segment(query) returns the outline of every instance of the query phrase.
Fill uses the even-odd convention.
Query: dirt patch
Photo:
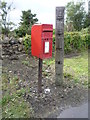
[[[54,79],[55,74],[55,70],[54,65],[49,65],[43,64],[43,70],[42,87],[42,91],[44,91],[40,94],[39,95],[37,90],[38,86],[38,59],[37,59],[33,57],[28,57],[27,55],[24,54],[20,55],[18,60],[10,60],[6,58],[7,59],[3,59],[2,66],[3,64],[3,69],[2,73],[4,73],[8,75],[10,79],[11,76],[17,76],[19,80],[19,88],[17,89],[23,88],[27,88],[27,90],[23,96],[24,99],[31,104],[34,111],[34,115],[35,119],[37,117],[42,118],[47,117],[51,114],[52,114],[61,107],[61,111],[67,107],[68,106],[76,106],[80,104],[85,101],[87,101],[88,95],[88,90],[82,86],[78,84],[76,84],[71,80],[66,77],[64,80],[63,86],[56,86],[55,83],[55,77]],[[50,91],[47,91],[48,90]]]

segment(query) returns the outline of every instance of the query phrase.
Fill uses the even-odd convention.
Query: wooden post
[[[89,87],[90,83],[90,43],[88,46],[88,117],[90,120],[90,91]],[[90,20],[90,1],[88,1],[88,17]],[[88,29],[88,35],[90,31]],[[89,28],[90,30],[90,25]]]
[[[39,58],[38,71],[38,93],[41,93],[42,91],[42,59]]]
[[[64,13],[65,7],[56,7],[56,27],[55,32],[56,46],[55,61],[55,78],[56,80],[55,81],[56,85],[62,85],[63,83],[63,68],[64,54]]]
[[[0,44],[0,101],[2,101],[2,43],[1,43]],[[2,103],[0,106],[1,106],[0,109],[0,119],[2,119]],[[0,39],[0,43],[1,41]]]

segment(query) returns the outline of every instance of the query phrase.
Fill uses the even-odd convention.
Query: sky
[[[72,0],[4,0],[5,1],[9,4],[13,2],[13,7],[15,7],[15,8],[14,10],[10,12],[9,17],[9,19],[13,22],[18,26],[18,24],[20,21],[21,15],[22,17],[22,12],[20,11],[31,9],[32,14],[37,14],[36,16],[38,19],[39,20],[38,23],[45,24],[53,24],[54,29],[55,27],[55,8],[58,6],[66,6],[67,3],[71,1]],[[85,0],[86,6],[86,11],[88,8],[88,0]],[[76,2],[79,0],[73,0]],[[2,0],[0,0],[2,1],[4,1]]]

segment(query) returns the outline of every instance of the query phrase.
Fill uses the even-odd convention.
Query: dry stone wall
[[[7,58],[11,60],[18,60],[19,59],[19,55],[26,52],[24,50],[23,40],[22,39],[18,39],[18,40],[14,38],[10,38],[10,39],[7,37],[6,37],[2,40],[0,40],[0,46],[2,46],[2,56],[0,58],[3,58],[1,59],[6,58]]]

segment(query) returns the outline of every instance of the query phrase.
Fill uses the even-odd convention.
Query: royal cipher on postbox
[[[52,57],[52,47],[53,33],[53,25],[51,24],[34,24],[31,29],[31,50],[32,56],[35,56],[41,59],[50,58]]]

